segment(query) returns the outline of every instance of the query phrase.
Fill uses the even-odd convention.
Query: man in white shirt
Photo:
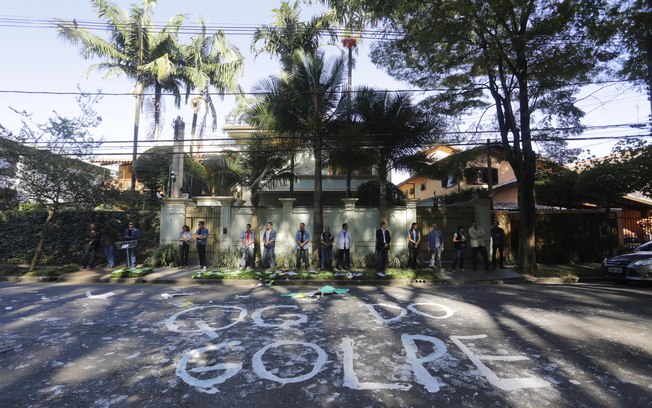
[[[352,240],[351,238],[351,234],[348,230],[348,223],[342,224],[342,230],[338,234],[336,239],[337,253],[337,268],[341,271],[344,267],[348,273],[350,271],[350,249]]]
[[[477,221],[473,221],[472,225],[468,230],[468,234],[470,239],[470,243],[472,254],[472,269],[475,271],[477,268],[477,255],[479,252],[483,259],[484,263],[485,270],[489,270],[489,264],[487,252],[485,246],[485,232],[483,228],[478,225]]]

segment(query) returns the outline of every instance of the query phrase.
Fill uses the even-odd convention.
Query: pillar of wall
[[[159,241],[162,245],[179,241],[178,240],[179,234],[185,224],[187,207],[191,207],[195,205],[193,201],[185,198],[165,198],[161,210],[161,223]]]
[[[296,198],[279,198],[282,204],[282,217],[278,224],[275,228],[277,232],[276,249],[277,253],[283,253],[292,251],[294,248],[293,223],[293,208]],[[281,243],[281,247],[279,249],[279,243]]]
[[[220,249],[223,250],[227,250],[231,247],[232,239],[237,236],[237,231],[231,231],[232,223],[232,204],[237,201],[237,198],[229,196],[218,196],[216,198],[220,207],[220,222],[222,230],[221,232]]]

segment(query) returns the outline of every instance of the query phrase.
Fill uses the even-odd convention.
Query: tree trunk
[[[536,215],[534,186],[536,173],[536,155],[533,150],[530,126],[531,119],[529,101],[527,64],[525,54],[521,51],[517,59],[518,73],[519,95],[519,109],[521,132],[521,168],[519,180],[518,203],[520,217],[519,232],[520,236],[519,243],[518,269],[522,272],[531,273],[537,270],[535,247],[536,249],[535,234]]]
[[[518,194],[518,207],[520,219],[519,224],[519,238],[518,261],[517,267],[519,271],[528,273],[536,271],[535,240],[535,232],[536,216],[534,186],[534,173],[525,169],[519,181]]]
[[[262,259],[260,238],[259,229],[260,222],[259,221],[259,194],[257,190],[251,190],[252,215],[251,220],[252,230],[254,233],[254,238],[255,242],[254,249],[254,255],[258,262],[258,266],[262,265],[261,260]]]
[[[380,222],[388,222],[387,215],[387,166],[384,164],[378,167],[379,193],[379,212]]]
[[[29,271],[31,272],[35,270],[38,261],[41,255],[43,248],[45,239],[47,235],[47,231],[50,223],[53,218],[55,213],[53,209],[48,208],[48,214],[46,219],[43,225],[38,244],[36,248],[31,262]]]
[[[314,250],[319,247],[320,242],[319,239],[319,235],[323,230],[323,216],[322,193],[322,155],[321,136],[317,135],[315,142],[315,165],[314,169],[315,175],[314,198],[314,207],[312,239],[313,243],[312,249]]]
[[[194,153],[194,147],[196,142],[195,140],[195,136],[197,121],[198,114],[196,110],[195,110],[193,114],[193,116],[191,128],[191,134],[190,151],[190,155],[193,159],[197,160],[198,158]]]
[[[142,85],[138,84],[136,86],[135,118],[134,121],[134,130],[133,151],[132,155],[131,178],[131,189],[132,195],[135,195],[136,175],[135,176],[134,166],[137,159],[138,139],[140,114],[142,102]]]
[[[161,96],[162,91],[160,82],[156,81],[155,85],[154,100],[154,129],[153,140],[158,142],[160,134],[161,124],[161,102],[162,94]]]

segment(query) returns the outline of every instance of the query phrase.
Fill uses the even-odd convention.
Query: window
[[[489,180],[488,173],[488,169],[483,167],[474,167],[465,169],[464,174],[467,184],[472,185],[478,185],[487,184]],[[492,168],[492,184],[494,185],[498,184],[498,171],[496,168]]]

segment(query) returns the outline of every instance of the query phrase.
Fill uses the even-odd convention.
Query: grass
[[[227,280],[231,279],[246,280],[259,280],[265,282],[277,280],[287,281],[298,280],[325,281],[350,280],[345,272],[340,273],[327,271],[313,271],[313,273],[304,270],[298,271],[291,269],[278,269],[274,271],[266,271],[258,269],[252,270],[244,270],[221,268],[212,268],[206,271],[199,271],[192,274],[191,279],[214,280]],[[427,269],[410,270],[408,269],[395,269],[391,268],[386,271],[384,277],[378,276],[374,271],[353,268],[352,271],[353,275],[360,274],[351,279],[373,281],[382,280],[414,280],[437,279],[437,274],[431,270]]]
[[[144,276],[153,272],[153,268],[149,267],[137,268],[129,268],[123,267],[112,272],[111,275],[112,278],[138,278]]]

